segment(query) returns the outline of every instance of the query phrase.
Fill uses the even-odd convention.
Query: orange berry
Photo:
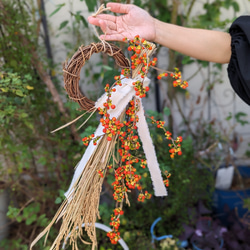
[[[135,53],[136,51],[136,54],[140,54],[141,50],[140,49],[136,49]]]

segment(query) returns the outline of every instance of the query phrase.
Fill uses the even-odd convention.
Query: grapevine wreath
[[[93,250],[97,245],[95,226],[96,218],[99,217],[99,202],[103,181],[107,173],[114,175],[114,180],[112,184],[114,191],[113,197],[116,202],[116,206],[113,211],[110,224],[113,229],[107,235],[113,244],[117,243],[120,238],[119,228],[120,224],[120,218],[123,214],[123,203],[129,204],[128,191],[135,189],[139,191],[138,201],[142,202],[146,199],[150,199],[151,194],[143,190],[140,181],[141,177],[137,172],[138,167],[148,167],[156,196],[164,196],[168,194],[165,186],[169,185],[170,173],[164,173],[167,177],[163,180],[147,124],[141,100],[149,89],[149,80],[147,76],[150,68],[155,66],[157,59],[151,58],[156,48],[154,44],[137,36],[132,40],[123,39],[128,42],[128,50],[131,55],[130,61],[125,57],[120,48],[103,40],[98,43],[93,43],[87,46],[81,46],[68,63],[63,66],[65,87],[70,99],[78,103],[81,109],[91,113],[98,112],[101,116],[99,125],[94,134],[88,136],[82,139],[87,148],[75,171],[71,184],[65,195],[66,199],[62,204],[49,225],[37,237],[33,242],[31,248],[44,235],[48,236],[49,230],[55,222],[62,218],[60,230],[50,249],[60,249],[61,244],[67,242],[71,245],[73,250],[77,248],[77,239],[81,239],[85,244],[92,244]],[[95,102],[89,99],[80,92],[79,85],[80,73],[81,69],[94,53],[105,53],[114,58],[115,62],[121,69],[121,75],[114,77],[115,81],[112,86],[106,85],[104,94]],[[164,121],[157,121],[151,116],[151,121],[159,128],[163,129],[165,137],[170,141],[169,146],[170,156],[181,155],[181,145],[182,137],[178,137],[174,140],[170,132],[165,130]],[[159,74],[158,78],[169,76],[173,78],[173,85],[186,88],[189,84],[181,79],[181,73],[176,68],[174,72],[163,72]],[[81,237],[84,229],[86,231],[91,243],[83,241]],[[143,159],[135,154],[142,145],[145,155]],[[85,226],[82,228],[83,222]]]

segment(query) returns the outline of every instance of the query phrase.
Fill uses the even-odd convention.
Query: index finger
[[[130,9],[131,9],[132,5],[128,4],[123,4],[110,2],[110,4],[109,2],[106,6],[111,8],[110,10],[113,12],[117,13],[121,13],[125,14],[129,13]]]
[[[116,16],[115,15],[105,14],[100,14],[96,16],[98,17],[97,18],[110,21],[115,22],[116,22]]]

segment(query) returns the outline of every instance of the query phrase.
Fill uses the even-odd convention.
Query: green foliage
[[[60,11],[63,6],[65,6],[65,3],[61,3],[63,4],[59,4],[55,7],[57,8],[48,16],[50,17],[54,15],[59,11]]]
[[[246,198],[242,201],[244,201],[243,208],[247,208],[250,212],[250,198]]]
[[[89,1],[85,1],[86,5],[87,5],[88,9],[89,12],[93,12],[94,11],[96,6],[97,6],[97,0],[87,0]],[[80,0],[82,1],[84,0]]]
[[[18,223],[23,222],[25,222],[26,225],[30,225],[35,222],[36,222],[37,225],[43,227],[47,225],[48,221],[45,214],[38,215],[40,211],[40,204],[38,203],[33,203],[29,205],[22,209],[19,209],[15,207],[9,206],[7,214],[8,218],[12,220],[16,220]]]
[[[2,72],[2,76],[0,78],[0,96],[1,100],[0,105],[0,124],[6,128],[10,125],[13,120],[20,122],[22,122],[31,129],[33,128],[33,124],[29,122],[27,110],[28,105],[30,105],[32,96],[32,90],[35,88],[31,84],[32,78],[30,74],[27,74],[22,77],[15,73],[8,73]],[[1,138],[0,141],[1,144]]]
[[[0,143],[1,161],[0,165],[1,187],[9,190],[10,204],[7,215],[10,220],[9,238],[0,242],[0,249],[27,249],[34,238],[48,223],[58,208],[57,204],[64,199],[62,190],[58,195],[58,189],[67,190],[70,180],[69,176],[73,175],[74,167],[79,160],[84,150],[80,145],[79,141],[74,140],[69,128],[54,134],[49,132],[78,116],[79,112],[75,105],[67,104],[64,108],[71,114],[66,118],[65,114],[60,113],[49,92],[34,68],[34,54],[40,55],[39,59],[46,71],[51,72],[50,63],[45,56],[45,47],[40,43],[38,48],[39,33],[34,28],[37,24],[35,16],[36,11],[31,1],[3,1],[4,11],[0,13],[1,30],[0,35],[0,56],[1,60],[0,81]],[[56,234],[57,228],[53,228],[48,239],[48,245]],[[40,240],[34,249],[47,249]],[[88,124],[96,124],[95,116]],[[63,88],[56,86],[59,91]],[[58,82],[55,76],[54,83]]]
[[[205,2],[203,6],[203,11],[204,9],[205,13],[197,16],[192,20],[196,27],[209,29],[216,28],[220,28],[225,29],[226,25],[227,24],[231,22],[232,20],[227,19],[223,20],[221,20],[221,13],[222,9],[226,9],[233,8],[233,9],[235,13],[239,11],[239,6],[237,2],[233,0],[225,0],[227,1],[221,0],[216,0],[214,1],[209,3]]]

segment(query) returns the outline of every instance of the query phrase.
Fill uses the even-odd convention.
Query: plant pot
[[[247,209],[243,208],[243,200],[246,198],[250,197],[250,187],[247,187],[243,190],[223,190],[215,189],[213,196],[213,210],[216,216],[219,218],[223,225],[228,226],[229,224],[228,218],[231,213],[236,211],[237,209],[237,214],[241,219],[247,211]],[[250,178],[250,167],[248,166],[240,166],[236,168],[238,168],[239,172],[243,179],[245,179]]]
[[[196,242],[192,242],[192,244],[193,250],[204,250],[200,248],[194,243]],[[220,247],[218,248],[222,249],[224,244],[224,242],[222,238],[218,241],[220,241]]]
[[[8,233],[8,222],[6,214],[8,210],[8,195],[6,190],[1,190],[0,188],[0,241],[5,238],[7,237]]]

